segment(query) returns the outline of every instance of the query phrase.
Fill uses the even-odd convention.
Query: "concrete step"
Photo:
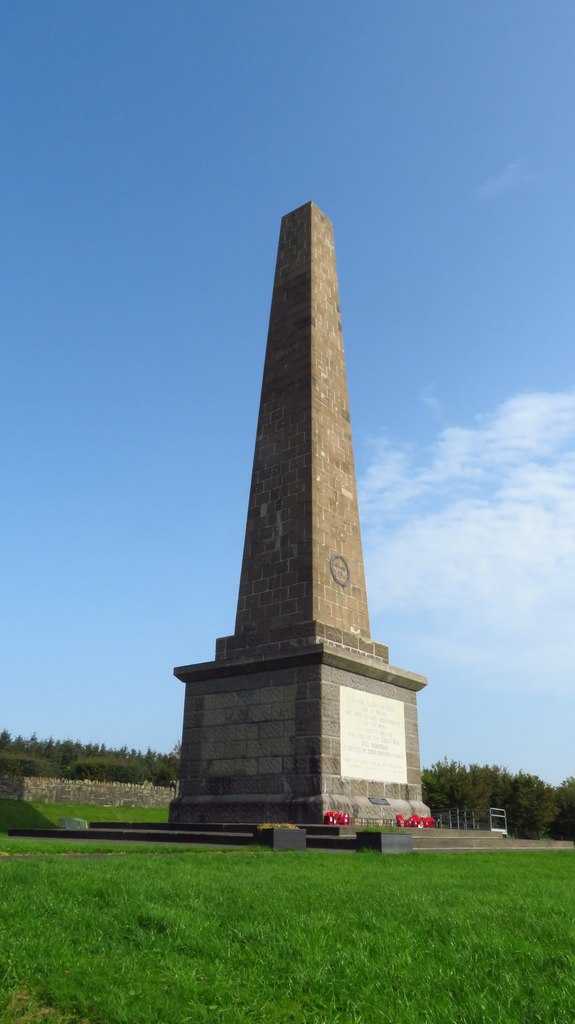
[[[229,833],[209,831],[171,831],[153,830],[88,828],[83,830],[49,829],[13,829],[8,832],[9,837],[44,839],[52,839],[101,842],[105,841],[130,842],[212,845],[236,845],[241,846],[254,844],[255,840],[253,832],[245,833]]]
[[[184,828],[179,825],[165,825],[151,828],[145,823],[100,823],[87,829],[13,829],[8,832],[9,837],[86,841],[108,841],[220,846],[248,846],[258,842],[257,825],[252,823],[226,825],[219,823],[211,824],[193,823]],[[494,852],[575,850],[573,841],[531,840],[510,839],[498,833],[447,830],[407,830],[413,839],[413,852],[421,853],[432,852]],[[355,829],[348,827],[329,826],[307,827],[306,849],[336,852],[355,852],[357,848]]]
[[[449,837],[435,835],[431,830],[429,833],[424,835],[418,834],[413,835],[413,846],[419,848],[425,848],[432,847],[440,849],[444,847],[459,846],[467,846],[472,848],[491,847],[499,848],[508,841],[503,836],[479,836],[472,833],[459,833],[455,832]]]
[[[426,841],[414,841],[413,852],[467,852],[471,851],[484,852],[543,851],[574,850],[574,842],[564,841],[540,840],[516,840],[503,838],[491,841],[487,839],[478,840],[465,836],[458,838],[456,832],[451,843],[435,843],[431,837]]]
[[[195,833],[208,831],[214,833],[253,833],[258,825],[253,823],[230,823],[208,822],[197,823],[141,822],[117,822],[91,821],[89,825],[90,829],[102,831],[116,830],[129,831],[163,832],[178,833]]]
[[[344,851],[351,852],[356,852],[356,838],[355,834],[342,835],[318,834],[310,834],[308,829],[306,845],[306,849],[335,851],[340,852]]]
[[[414,837],[414,841],[421,841],[432,836],[436,842],[449,844],[455,840],[457,841],[462,838],[472,838],[476,840],[504,841],[505,837],[502,833],[485,830],[451,830],[429,829],[406,829],[401,831],[409,832]]]
[[[185,832],[211,831],[216,832],[256,832],[259,823],[247,822],[203,822],[181,823],[159,822],[120,822],[90,821],[89,825],[90,829],[107,830],[121,830]],[[356,834],[356,828],[352,826],[336,826],[321,824],[304,825],[308,834],[332,836]]]

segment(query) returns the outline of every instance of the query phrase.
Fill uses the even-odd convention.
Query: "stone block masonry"
[[[332,224],[312,203],[283,218],[281,226],[260,405],[235,632],[257,646],[262,632],[312,621],[368,638],[370,633],[363,563]]]
[[[321,644],[301,650],[287,650],[278,657],[260,661],[253,659],[222,664],[215,662],[179,670],[186,684],[180,787],[181,796],[171,807],[172,820],[205,822],[216,821],[294,821],[311,823],[321,821],[327,809],[347,810],[358,818],[379,818],[372,801],[387,800],[386,806],[406,812],[421,804],[416,696],[421,678],[381,665],[377,659],[346,655]],[[347,723],[342,722],[343,693],[369,694],[376,701],[401,706],[401,735],[394,723],[386,720],[376,730],[367,723],[370,744],[379,745],[379,750],[366,747],[367,764],[403,765],[389,780],[381,770],[365,776],[342,772]],[[366,726],[359,710],[359,727]]]
[[[186,686],[179,798],[170,806],[171,821],[270,821],[321,822],[326,810],[345,810],[354,818],[378,818],[378,807],[407,814],[422,812],[416,692],[426,685],[425,677],[390,666],[388,647],[371,639],[363,559],[332,225],[310,202],[282,218],[275,273],[234,634],[217,640],[215,661],[173,670]]]
[[[168,807],[170,802],[174,797],[174,790],[168,787],[160,787],[149,784],[134,784],[115,782],[103,782],[83,780],[71,780],[40,777],[16,777],[6,776],[0,778],[0,799],[20,800],[39,803],[72,804],[85,804],[97,806],[156,808]]]

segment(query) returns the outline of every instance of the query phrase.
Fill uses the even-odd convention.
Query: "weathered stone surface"
[[[319,821],[327,809],[347,810],[356,819],[378,818],[370,799],[385,799],[402,812],[421,809],[416,693],[426,684],[425,678],[390,666],[387,646],[371,640],[363,564],[332,225],[310,202],[283,218],[280,231],[234,635],[216,640],[216,661],[177,668],[174,673],[186,684],[180,794],[170,810],[173,821]],[[352,703],[374,708],[379,731],[371,729],[372,758],[389,743],[399,747],[399,782],[383,782],[383,768],[376,779],[342,777],[342,690],[374,695]],[[388,736],[385,730],[385,707],[391,707],[389,722],[405,723]],[[367,760],[350,757],[348,743],[346,764],[354,768]],[[402,713],[385,701],[401,701]]]
[[[341,631],[370,636],[360,531],[332,225],[311,202],[283,218],[280,233],[258,424],[235,632],[255,634],[315,620],[326,623],[336,642],[342,643]],[[341,584],[335,579],[331,562],[335,558],[346,559],[348,579],[342,562]]]
[[[0,799],[32,801],[40,803],[83,803],[98,806],[116,806],[150,808],[158,808],[167,807],[174,798],[175,788],[155,786],[149,783],[141,784],[79,780],[58,779],[47,777],[21,777],[5,776],[0,778]]]

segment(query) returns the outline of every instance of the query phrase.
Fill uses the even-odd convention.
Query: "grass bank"
[[[168,820],[168,809],[117,807],[105,807],[83,804],[46,804],[42,803],[0,799],[0,834],[14,828],[56,828],[60,818],[71,817],[82,818],[87,820],[116,822],[121,821],[164,822]]]
[[[44,861],[0,861],[0,1019],[3,1024],[172,1024],[398,1024],[572,1024],[575,1001],[575,858],[572,853],[440,855],[389,857],[374,854],[340,857],[327,854],[197,853],[82,861],[52,857]]]

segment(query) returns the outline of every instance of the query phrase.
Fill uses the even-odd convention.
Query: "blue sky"
[[[392,663],[430,676],[419,703],[423,764],[446,757],[531,771],[556,784],[575,772],[573,753],[575,630],[575,380],[573,257],[575,230],[575,147],[573,140],[575,9],[571,3],[320,2],[69,2],[30,0],[25,4],[0,2],[0,346],[1,354],[0,725],[12,732],[167,750],[180,738],[183,686],[171,678],[172,665],[212,659],[215,639],[233,629],[262,364],[280,217],[311,198],[334,222],[373,637],[389,644]]]

